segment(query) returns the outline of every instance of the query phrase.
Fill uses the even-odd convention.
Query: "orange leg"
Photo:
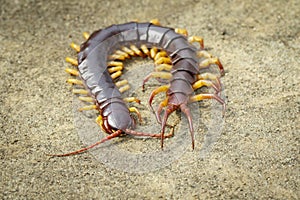
[[[153,25],[161,26],[161,25],[158,19],[154,19],[150,20],[150,23],[155,24]]]
[[[127,47],[122,47],[121,49],[125,52],[131,56],[135,56],[135,52]]]
[[[94,105],[89,105],[79,108],[80,113],[81,111],[92,110],[96,110],[98,107],[97,106],[93,104]]]
[[[152,111],[154,111],[153,107],[152,106],[152,102],[155,96],[160,93],[163,92],[167,91],[169,89],[170,85],[165,85],[161,86],[152,91],[152,92],[148,101],[149,106],[151,107]]]
[[[135,112],[137,115],[140,123],[142,123],[142,119],[141,115],[139,111],[136,107],[130,107],[129,110],[131,112]]]
[[[221,75],[222,76],[226,75],[225,74],[225,72],[222,64],[218,58],[208,58],[204,60],[199,64],[199,69],[204,69],[209,67],[213,64],[216,64],[219,68]]]
[[[156,61],[155,59],[155,63],[156,65],[164,63],[169,64],[171,64],[172,63],[171,58],[167,57],[159,57]]]
[[[179,34],[183,35],[187,37],[188,35],[188,33],[186,29],[179,28],[175,28],[175,32]]]
[[[83,32],[83,36],[87,41],[88,39],[90,36],[91,35],[87,32]]]
[[[67,62],[75,66],[78,66],[78,61],[75,59],[68,57],[65,58],[66,62]]]
[[[135,45],[131,45],[130,48],[136,55],[143,57],[143,55],[142,51],[139,50]]]
[[[220,90],[219,86],[214,84],[212,81],[208,80],[199,80],[195,82],[192,86],[194,90],[198,90],[197,89],[202,87],[204,86],[209,87],[213,87],[218,95],[220,91]]]
[[[165,51],[161,51],[159,52],[154,56],[153,60],[155,61],[163,57],[167,57],[167,53]]]
[[[152,47],[150,50],[150,58],[154,59],[155,55],[156,56],[158,49],[156,47]]]
[[[221,85],[219,77],[217,75],[210,73],[201,73],[203,74],[199,74],[197,77],[197,80],[208,80],[215,81],[216,83],[217,88],[221,89]]]
[[[83,82],[83,81],[76,79],[67,79],[67,83],[80,85],[84,85]]]
[[[204,50],[204,42],[202,37],[196,36],[192,36],[188,38],[188,40],[190,43],[197,42],[198,42],[202,50],[203,48]]]
[[[72,42],[70,45],[70,47],[76,51],[77,52],[81,51],[80,50],[80,46]]]
[[[74,76],[79,76],[79,71],[75,69],[67,68],[66,67],[65,71],[70,74]]]
[[[123,99],[124,101],[129,102],[135,102],[139,104],[140,104],[141,101],[135,97],[127,97]]]
[[[172,69],[172,65],[168,64],[161,64],[155,67],[155,71],[161,71],[165,70],[166,71],[170,71]]]
[[[150,56],[150,52],[146,45],[141,45],[141,47],[140,47],[142,51],[145,55]]]

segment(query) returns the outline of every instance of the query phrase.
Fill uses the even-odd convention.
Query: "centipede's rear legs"
[[[192,140],[192,149],[194,149],[195,140],[194,137],[194,130],[193,125],[192,118],[190,110],[186,104],[181,104],[180,107],[181,111],[185,114],[187,118],[189,123],[189,127]]]
[[[170,114],[178,108],[179,107],[169,104],[171,105],[168,105],[166,110],[165,111],[163,119],[161,125],[161,148],[163,148],[164,138],[165,126],[166,128],[168,118]]]

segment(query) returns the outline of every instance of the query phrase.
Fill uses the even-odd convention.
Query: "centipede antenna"
[[[88,150],[93,148],[109,140],[119,136],[123,133],[121,132],[123,131],[119,130],[107,136],[101,140],[87,147],[71,152],[63,154],[45,154],[52,157],[63,157],[73,155],[79,154],[87,151]]]

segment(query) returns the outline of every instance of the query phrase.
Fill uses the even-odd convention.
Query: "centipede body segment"
[[[179,108],[187,117],[192,140],[192,148],[194,148],[194,130],[191,115],[188,104],[205,99],[214,99],[221,103],[225,109],[225,101],[220,97],[221,87],[219,76],[211,73],[200,73],[201,69],[208,68],[216,64],[220,70],[220,74],[224,76],[224,70],[220,61],[204,50],[203,39],[196,36],[188,37],[188,32],[184,29],[176,29],[160,26],[158,22],[153,23],[145,23],[131,22],[123,24],[113,25],[106,28],[94,32],[89,36],[86,32],[84,35],[87,40],[80,46],[73,44],[70,46],[78,52],[77,60],[69,58],[65,59],[77,68],[75,69],[68,68],[66,71],[77,78],[68,79],[68,82],[72,84],[83,85],[85,89],[77,89],[73,90],[74,93],[84,95],[81,100],[94,103],[89,106],[84,107],[80,110],[97,109],[100,114],[96,121],[101,127],[109,135],[98,142],[88,147],[66,154],[54,154],[51,156],[66,156],[80,153],[106,141],[122,134],[128,134],[138,136],[145,136],[161,138],[161,147],[163,147],[164,138],[172,136],[173,132],[165,136],[165,129],[169,115]],[[143,87],[150,78],[157,78],[166,80],[168,84],[159,87],[153,90],[148,102],[154,112],[158,122],[161,124],[161,133],[145,133],[134,131],[135,121],[129,113],[134,111],[141,118],[138,110],[134,107],[128,108],[125,101],[140,102],[136,97],[123,98],[122,93],[130,88],[126,79],[119,81],[116,79],[121,76],[124,67],[122,61],[133,56],[138,56],[149,57],[153,59],[155,64],[155,70],[144,78]],[[160,103],[156,111],[152,107],[152,102],[155,96],[162,92],[166,92],[166,99]],[[214,88],[215,93],[211,94],[201,94],[193,95],[193,91],[204,86]],[[198,49],[192,44],[197,41],[200,45],[200,49]]]

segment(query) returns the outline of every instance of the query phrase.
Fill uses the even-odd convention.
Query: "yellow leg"
[[[150,99],[153,95],[153,97],[162,92],[165,92],[169,89],[170,85],[163,85],[153,90],[150,96]]]
[[[204,42],[202,37],[196,36],[192,36],[188,38],[188,40],[190,43],[197,42],[198,42],[202,50],[203,48],[204,50]]]
[[[198,90],[196,89],[200,88],[204,86],[209,87],[215,88],[214,89],[217,93],[218,95],[221,89],[220,83],[218,82],[217,81],[217,85],[211,81],[209,80],[199,80],[195,82],[192,87],[193,87],[194,90]]]
[[[125,52],[120,50],[116,50],[115,53],[116,54],[122,56],[124,56],[126,58],[130,58],[129,54],[128,54]]]
[[[92,97],[88,97],[80,96],[78,97],[81,101],[90,102],[94,102],[94,99]]]
[[[156,72],[157,71],[161,71],[163,70],[170,71],[172,69],[172,65],[168,64],[161,64],[155,67]]]
[[[187,37],[188,35],[188,33],[186,29],[176,28],[175,27],[175,32],[179,34],[183,35]]]
[[[198,57],[212,58],[214,56],[205,50],[200,50],[202,51],[198,51],[197,54]]]
[[[197,77],[197,80],[203,80],[205,79],[208,80],[206,79],[218,81],[218,76],[214,75],[216,74],[208,73],[202,73],[201,75],[200,73]]]
[[[135,102],[140,104],[140,100],[135,97],[129,97],[122,99],[127,102]]]
[[[130,107],[129,110],[131,112],[135,112],[138,116],[140,124],[142,122],[142,118],[140,113],[136,107]]]
[[[160,78],[170,80],[172,78],[172,74],[169,72],[164,72],[158,71],[160,72],[152,72],[144,78],[142,87],[144,90],[144,85],[145,85],[147,81],[149,81],[150,78]]]
[[[152,47],[150,50],[150,57],[153,59],[157,53],[158,49],[156,47]]]
[[[66,67],[65,71],[70,74],[75,76],[79,76],[79,71],[75,69],[67,68]]]
[[[156,95],[162,92],[165,92],[169,89],[170,85],[163,85],[153,90],[148,101],[149,104],[152,110],[153,110],[152,103],[153,100]]]
[[[199,64],[199,69],[202,69],[208,67],[212,64],[215,64],[219,66],[223,66],[222,65],[218,58],[208,58],[204,60]]]
[[[96,122],[101,128],[105,133],[106,131],[103,124],[102,116],[100,115],[96,118],[95,122],[96,120]]]
[[[112,67],[116,66],[120,66],[123,67],[123,63],[121,62],[115,61],[111,61],[107,63],[107,66]]]
[[[98,125],[102,127],[103,122],[102,121],[102,116],[100,115],[95,119],[97,120],[95,120]]]
[[[88,39],[90,36],[91,35],[87,32],[83,32],[83,36],[87,41]]]
[[[150,54],[150,53],[146,45],[141,45],[141,49],[145,55],[149,56]]]
[[[160,52],[156,54],[154,58],[153,58],[155,61],[162,57],[168,57],[167,53],[164,51],[160,51]]]
[[[77,52],[81,51],[80,50],[80,46],[72,42],[70,45],[70,47],[76,51]]]
[[[135,54],[139,56],[143,56],[143,54],[135,45],[131,45],[130,48],[130,49],[134,51]]]
[[[190,96],[190,101],[193,102],[202,101],[200,100],[208,99],[212,99],[212,97],[213,99],[212,94],[197,94],[199,95],[195,95],[191,97]]]
[[[114,84],[118,87],[123,86],[129,83],[128,82],[127,80],[120,80],[122,81],[118,81]]]
[[[112,60],[124,60],[127,58],[125,56],[116,54],[113,54],[109,56],[109,59]]]
[[[79,108],[80,113],[82,111],[90,110],[94,110],[97,109],[97,106],[95,105],[87,105],[89,106],[85,106],[81,108]]]
[[[168,104],[168,99],[169,101],[168,97],[166,98],[160,103],[156,112],[155,113],[155,117],[156,115],[157,122],[161,124],[161,119],[160,114],[163,108],[167,106]]]
[[[154,19],[150,20],[150,23],[155,24],[153,25],[161,26],[161,25],[158,19]]]
[[[210,73],[203,73],[198,75],[197,76],[197,80],[210,80],[214,81],[217,85],[217,87],[220,91],[221,87],[221,84],[218,76],[214,74]]]
[[[156,59],[154,63],[156,64],[156,65],[164,63],[169,64],[171,64],[172,63],[170,58],[168,57],[160,57],[157,61]]]
[[[124,68],[121,66],[115,66],[117,67],[112,67],[108,68],[108,72],[111,73],[119,71],[120,71]]]
[[[65,58],[66,62],[67,62],[75,66],[78,66],[78,61],[75,59],[68,57]]]
[[[151,72],[144,80],[144,82],[146,82],[151,78],[159,78],[166,79],[168,80],[172,78],[172,74],[169,72]]]
[[[83,81],[76,79],[67,79],[67,83],[81,85],[83,85]]]
[[[127,47],[122,47],[121,49],[125,52],[131,56],[135,56],[135,55],[134,51],[130,49]]]
[[[164,99],[160,104],[161,107],[166,107],[168,104],[168,97]]]
[[[111,78],[114,79],[115,79],[123,74],[122,73],[121,71],[116,71],[118,72],[113,72],[115,73],[111,74]]]
[[[130,86],[128,85],[126,85],[120,88],[119,89],[120,92],[122,93],[130,89]]]
[[[74,89],[71,91],[75,94],[80,94],[87,95],[88,93],[88,91],[84,89]]]
[[[208,58],[204,60],[199,64],[200,66],[200,68],[204,68],[210,65],[211,64],[219,64],[220,62],[218,58]]]
[[[223,109],[223,118],[225,113],[226,107],[225,101],[222,98],[215,94],[197,94],[199,95],[195,95],[191,97],[190,96],[190,101],[193,102],[202,101],[200,100],[209,99],[213,99],[217,100],[221,105],[222,103]]]
[[[207,80],[199,80],[195,82],[192,86],[194,90],[195,90],[204,86],[208,87],[212,87],[213,85],[213,83],[211,81]]]
[[[225,72],[222,64],[218,58],[210,58],[206,59],[199,64],[199,69],[207,68],[208,67],[212,64],[213,64],[217,65],[220,71],[221,76],[224,76],[225,74]]]

